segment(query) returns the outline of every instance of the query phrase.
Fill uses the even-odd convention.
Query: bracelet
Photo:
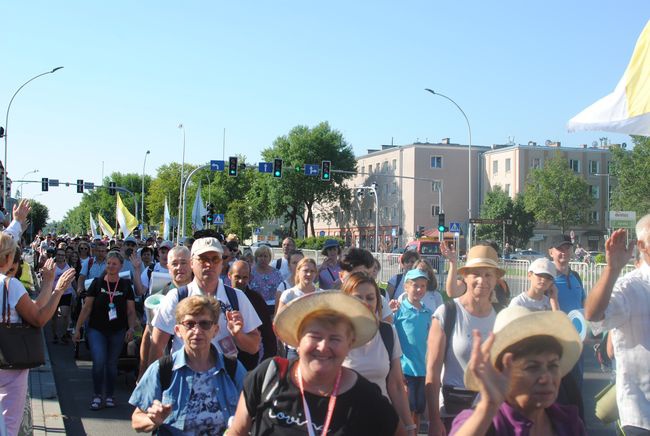
[[[407,425],[405,426],[405,430],[408,431],[417,429],[417,425],[415,424],[410,424],[412,425]]]

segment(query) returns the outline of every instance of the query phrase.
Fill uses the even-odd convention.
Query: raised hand
[[[42,282],[49,282],[53,281],[55,274],[55,263],[54,258],[49,258],[51,259],[47,259],[44,265],[41,269],[41,276]]]
[[[172,410],[172,404],[163,404],[158,400],[154,400],[152,405],[148,408],[146,412],[149,419],[153,422],[156,427],[161,426],[167,417],[168,417]]]
[[[627,242],[627,232],[623,229],[615,230],[605,244],[606,258],[608,266],[619,271],[624,267],[632,256],[634,251],[634,241]]]
[[[510,372],[512,365],[512,353],[506,353],[503,358],[504,362],[504,369],[500,373],[492,364],[490,358],[490,352],[495,336],[491,332],[485,343],[481,345],[481,333],[477,330],[473,330],[473,337],[472,352],[468,368],[475,377],[480,386],[481,402],[493,408],[497,408],[505,401],[507,392],[509,386]]]
[[[70,286],[72,282],[75,278],[76,272],[74,268],[71,268],[67,270],[60,276],[55,288],[55,292],[65,292]]]
[[[227,328],[229,332],[230,332],[232,336],[236,335],[243,329],[244,325],[243,317],[239,311],[226,311]]]
[[[442,255],[449,261],[453,263],[457,262],[457,255],[455,247],[453,245],[451,246],[448,245],[447,242],[443,241],[440,245],[440,250]]]
[[[135,251],[129,258],[133,266],[135,271],[140,271],[142,266],[142,262],[140,257]]]

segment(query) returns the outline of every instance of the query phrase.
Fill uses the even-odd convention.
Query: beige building
[[[589,212],[589,225],[573,229],[577,243],[581,243],[587,250],[598,250],[604,247],[604,236],[607,232],[608,188],[611,193],[611,184],[616,181],[608,177],[611,154],[609,148],[619,145],[568,147],[561,147],[560,143],[547,141],[543,147],[531,141],[526,145],[496,145],[483,154],[484,170],[484,182],[482,188],[482,198],[495,186],[500,186],[512,198],[525,190],[527,178],[532,169],[543,167],[545,160],[554,157],[558,152],[567,159],[571,168],[585,179],[590,187],[590,191],[595,201],[593,208]],[[528,247],[539,250],[547,249],[549,237],[559,234],[560,228],[541,223],[536,227],[534,236]]]
[[[355,192],[350,210],[343,210],[336,205],[327,220],[324,213],[332,211],[329,207],[318,212],[315,227],[316,233],[344,238],[348,244],[366,248],[375,248],[375,201],[370,189],[355,189],[363,186],[367,187],[376,186],[379,207],[378,234],[384,250],[403,246],[415,237],[416,230],[431,231],[437,227],[439,210],[444,210],[447,227],[452,222],[460,222],[465,233],[468,219],[468,145],[452,144],[447,137],[439,143],[417,143],[400,146],[385,145],[379,150],[370,150],[364,155],[357,158],[357,174],[348,184]],[[471,150],[472,168],[472,215],[478,216],[482,177],[481,154],[490,148],[473,145]]]

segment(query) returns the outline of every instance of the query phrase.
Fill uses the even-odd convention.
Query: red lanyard
[[[109,298],[109,304],[113,305],[113,299],[119,283],[119,277],[115,285],[114,289],[111,292],[110,285],[110,284],[106,278],[105,277],[105,281],[107,285],[107,291]]]
[[[327,435],[333,413],[335,406],[341,378],[341,368],[339,368],[333,391],[330,396],[327,413],[324,426],[323,426],[321,435]],[[314,429],[309,408],[305,396],[303,382],[300,369],[298,365],[297,376],[302,398],[305,415],[307,422],[309,436],[315,436]]]

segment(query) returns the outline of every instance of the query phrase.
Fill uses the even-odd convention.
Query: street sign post
[[[320,166],[317,164],[305,164],[304,167],[304,175],[314,177],[319,175],[320,170]]]
[[[263,173],[272,173],[273,171],[273,163],[269,162],[259,162],[258,165],[258,172]]]
[[[625,228],[630,229],[635,228],[636,224],[636,212],[632,211],[610,211],[610,226],[612,229]]]
[[[210,163],[210,167],[211,171],[220,171],[220,172],[224,171],[224,168],[225,164],[223,160],[211,160]]]
[[[470,224],[502,224],[504,220],[498,219],[487,219],[473,218],[469,220]]]

